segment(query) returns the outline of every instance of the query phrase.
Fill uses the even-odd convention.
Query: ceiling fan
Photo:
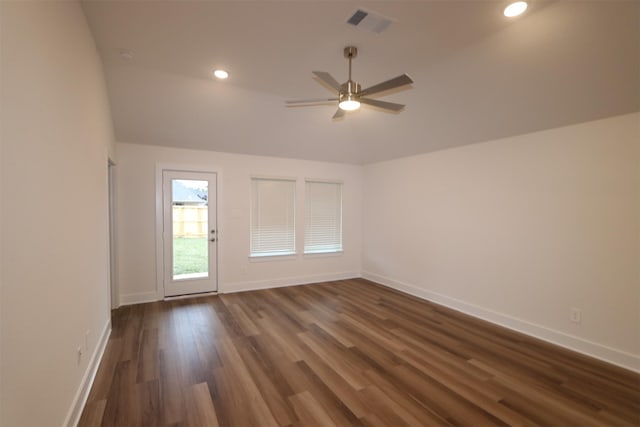
[[[400,112],[406,105],[372,99],[366,97],[384,91],[411,84],[413,81],[406,73],[399,76],[364,89],[356,82],[351,79],[352,59],[357,56],[357,48],[353,46],[348,46],[344,48],[344,56],[348,59],[349,65],[349,74],[347,82],[340,84],[327,72],[319,71],[312,72],[316,77],[333,89],[337,91],[337,98],[319,99],[291,100],[285,102],[287,106],[300,106],[331,102],[338,102],[338,109],[333,116],[334,119],[342,117],[349,111],[357,110],[361,104],[365,104],[377,107],[387,111]]]

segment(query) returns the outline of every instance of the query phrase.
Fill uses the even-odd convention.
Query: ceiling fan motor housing
[[[361,89],[361,85],[351,80],[349,80],[340,86],[339,97],[341,102],[345,97],[352,95],[351,96],[357,95]]]

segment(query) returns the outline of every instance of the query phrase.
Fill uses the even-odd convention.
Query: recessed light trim
[[[131,60],[134,56],[134,54],[132,50],[123,48],[119,50],[119,53],[122,58],[126,60]]]
[[[519,1],[512,3],[505,7],[504,12],[503,12],[506,17],[515,17],[520,15],[525,12],[528,6],[526,2],[522,1]]]
[[[229,73],[226,71],[221,69],[217,69],[213,71],[213,74],[216,78],[221,79],[226,79],[229,77]]]

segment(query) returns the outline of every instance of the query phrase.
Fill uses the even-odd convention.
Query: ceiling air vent
[[[379,34],[386,30],[388,28],[392,21],[391,19],[382,15],[368,11],[357,9],[347,21],[347,24],[354,26],[361,29]]]

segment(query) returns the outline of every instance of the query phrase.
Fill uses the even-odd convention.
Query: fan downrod
[[[352,80],[352,61],[357,55],[357,47],[353,46],[348,46],[344,48],[344,55],[348,60],[348,81],[340,86],[339,97],[339,101],[341,101],[345,98],[351,99],[352,96],[357,95],[360,91],[360,85]]]

